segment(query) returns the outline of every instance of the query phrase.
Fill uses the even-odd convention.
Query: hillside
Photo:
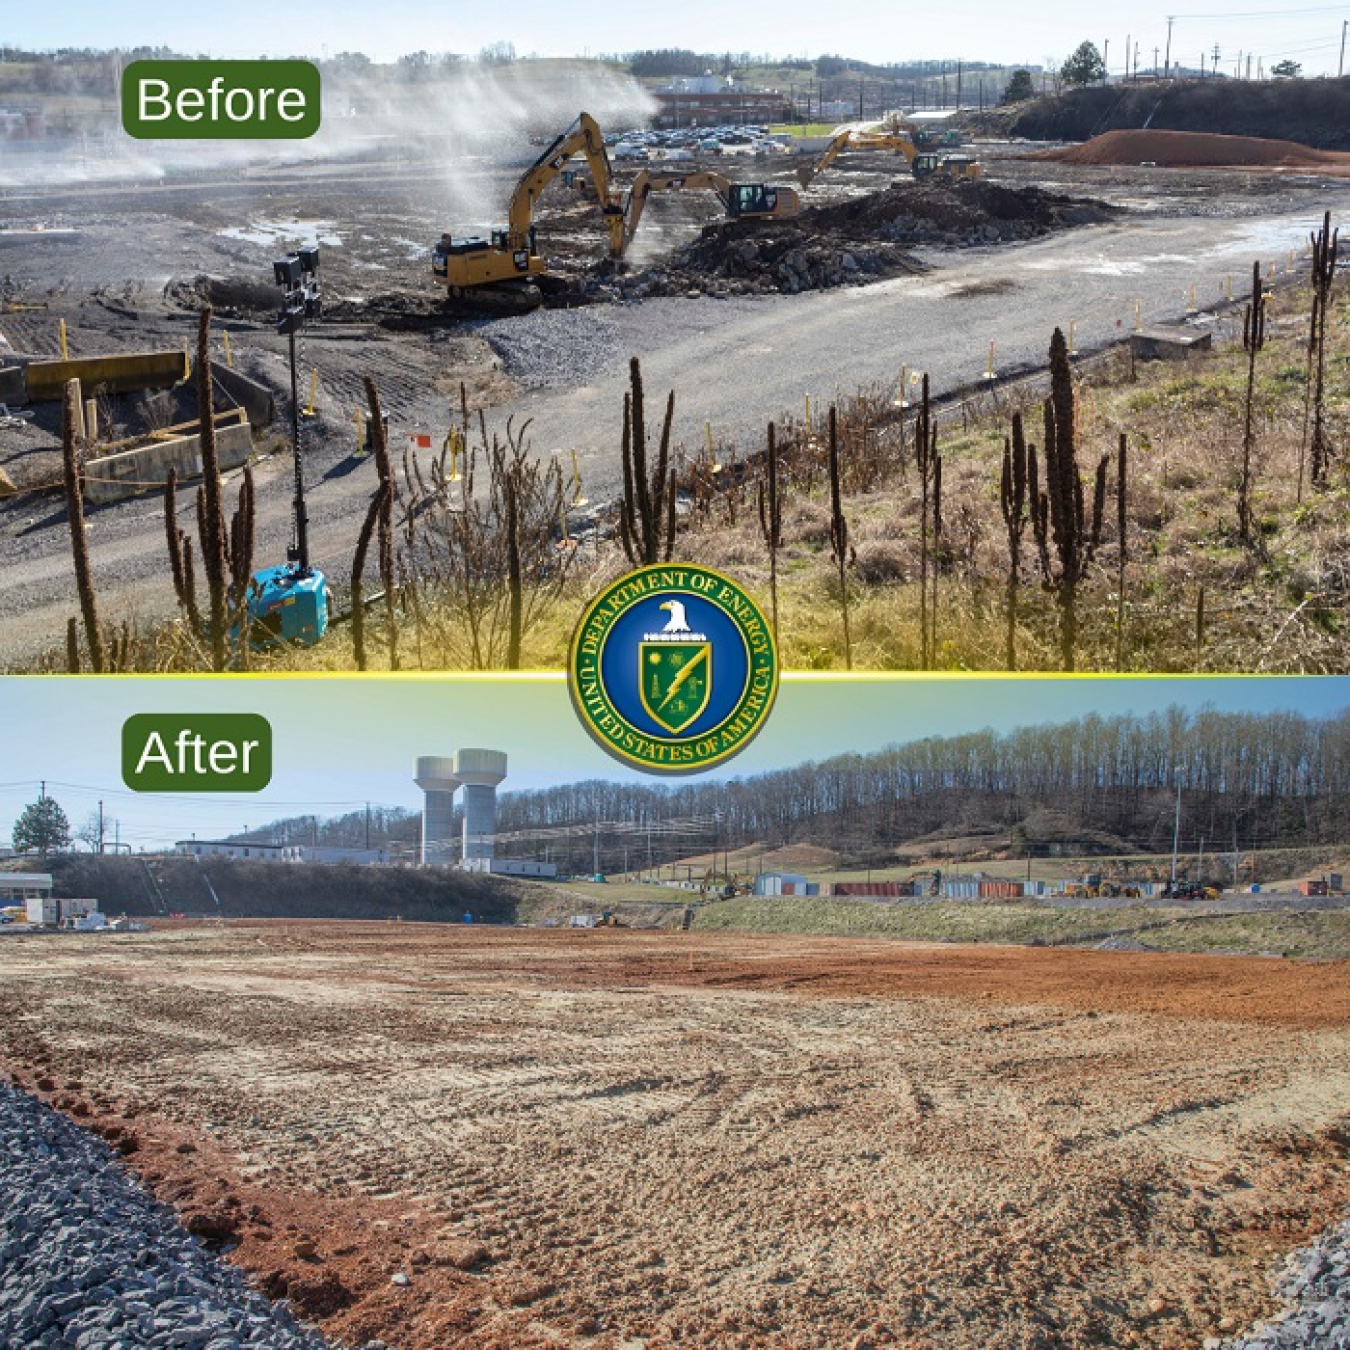
[[[1083,141],[1111,130],[1144,128],[1291,140],[1320,149],[1350,150],[1350,78],[1336,80],[1279,80],[1275,81],[1183,80],[1166,85],[1148,84],[1084,88],[965,117],[967,128],[985,134],[1041,140]]]
[[[54,876],[56,897],[97,897],[105,913],[150,916],[165,912],[212,916],[217,913],[214,891],[224,918],[316,918],[459,922],[466,911],[482,922],[510,922],[515,918],[516,890],[508,882],[451,871],[322,864],[286,864],[217,858],[201,864],[187,857],[144,858],[128,856],[67,855],[50,858],[47,867]]]

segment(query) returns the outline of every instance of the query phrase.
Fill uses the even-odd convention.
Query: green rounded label
[[[617,579],[588,605],[573,636],[568,665],[569,692],[584,727],[610,755],[648,772],[673,774],[697,772],[723,761],[743,749],[763,725],[776,697],[779,671],[773,634],[758,606],[735,581],[711,569],[681,562],[642,567]]]

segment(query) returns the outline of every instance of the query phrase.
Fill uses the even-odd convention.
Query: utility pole
[[[104,834],[105,830],[104,821],[104,803],[100,799],[98,803],[99,813],[98,836],[98,851],[101,856],[104,852]]]
[[[1132,34],[1127,34],[1125,46],[1125,56],[1124,79],[1128,81],[1130,74],[1130,61],[1132,49]]]
[[[1342,77],[1344,73],[1345,52],[1346,44],[1347,28],[1350,27],[1350,20],[1343,20],[1340,50],[1340,55],[1338,65],[1338,79]]]
[[[1217,78],[1218,74],[1218,64],[1220,59],[1221,51],[1219,44],[1215,43],[1212,54],[1213,58],[1212,75]]]
[[[1159,49],[1156,45],[1153,50],[1154,62],[1153,67],[1155,80],[1159,75],[1159,66],[1158,61],[1159,53]]]
[[[1110,80],[1109,73],[1109,38],[1104,40],[1103,53],[1103,64],[1104,72],[1103,83],[1109,85]]]
[[[1166,49],[1165,68],[1165,78],[1171,78],[1170,71],[1170,50],[1172,38],[1172,30],[1175,16],[1168,16],[1168,29]]]
[[[1170,889],[1173,897],[1176,889],[1178,865],[1179,835],[1181,808],[1182,766],[1176,766],[1175,770],[1177,785],[1171,872],[1171,884]]]

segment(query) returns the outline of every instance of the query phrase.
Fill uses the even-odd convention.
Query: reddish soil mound
[[[1030,158],[1087,165],[1136,165],[1149,162],[1166,167],[1342,168],[1350,170],[1350,154],[1317,150],[1296,142],[1214,134],[1171,131],[1113,130],[1075,147],[1041,153]]]

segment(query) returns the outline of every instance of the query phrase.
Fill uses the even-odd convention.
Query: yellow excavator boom
[[[584,154],[590,168],[598,199],[609,230],[612,254],[622,234],[622,210],[613,187],[611,166],[600,127],[591,115],[582,111],[570,127],[551,144],[522,175],[513,192],[508,209],[508,245],[513,248],[526,247],[537,201],[543,191],[577,153]]]
[[[865,124],[849,124],[837,128],[824,148],[814,161],[797,169],[798,181],[804,190],[824,172],[839,154],[847,148],[888,150],[903,155],[908,163],[912,164],[918,151],[912,140],[895,124],[884,122]]]
[[[454,239],[444,234],[433,252],[433,273],[455,298],[475,289],[513,285],[548,271],[545,262],[536,253],[532,219],[541,193],[577,152],[586,155],[608,232],[610,256],[620,256],[623,242],[623,210],[613,183],[609,160],[600,128],[592,116],[582,112],[568,129],[558,136],[522,174],[509,201],[507,227],[493,230],[489,238],[475,237]]]
[[[724,175],[711,171],[697,171],[681,174],[659,174],[644,169],[633,182],[623,208],[619,257],[626,250],[636,232],[650,195],[654,191],[704,190],[713,192],[718,198],[728,218],[791,218],[800,213],[800,198],[791,187],[734,183]]]

